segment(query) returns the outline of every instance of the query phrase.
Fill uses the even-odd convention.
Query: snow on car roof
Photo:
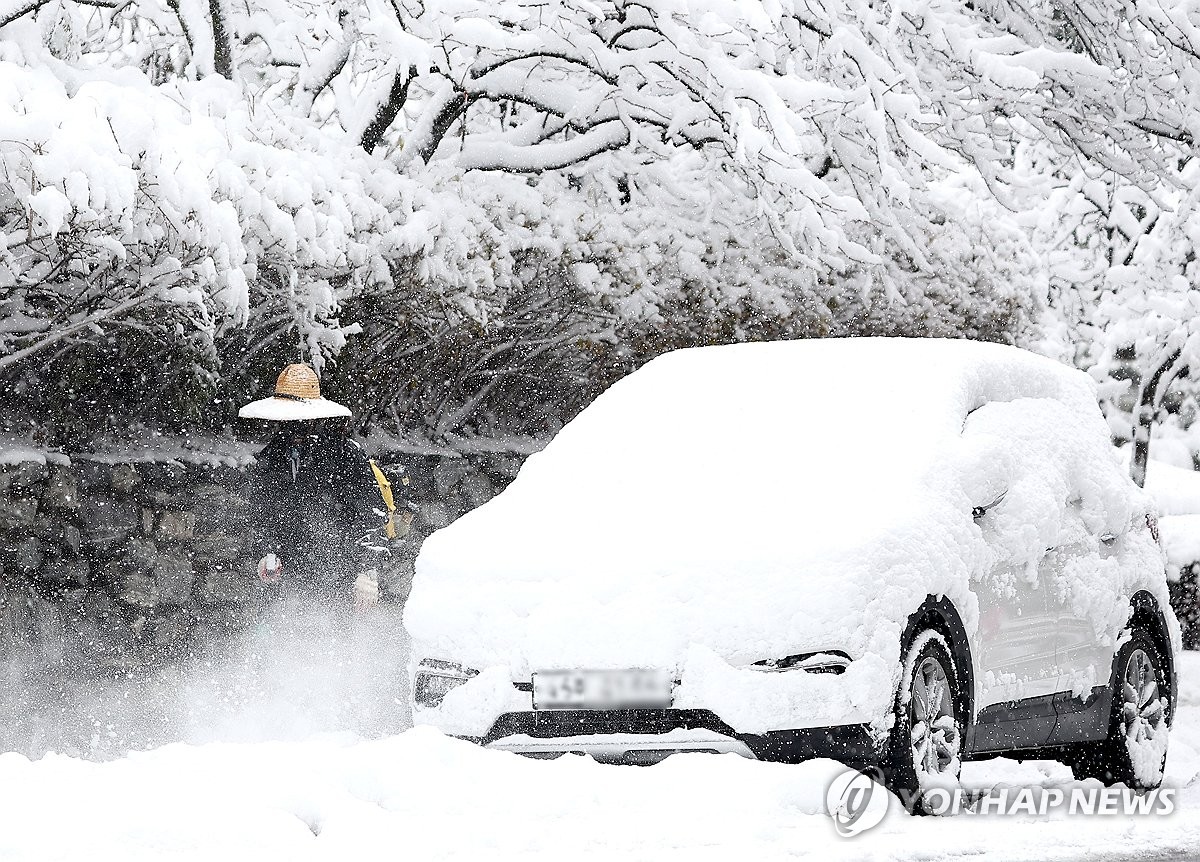
[[[1079,372],[1017,348],[976,342],[871,338],[759,343],[684,350],[666,354],[614,385],[525,464],[515,482],[491,502],[430,537],[423,546],[406,621],[414,636],[442,642],[447,652],[503,643],[524,654],[540,645],[578,644],[577,660],[596,664],[636,659],[616,648],[588,653],[588,618],[579,608],[603,609],[606,631],[646,654],[668,655],[697,637],[727,654],[783,642],[788,622],[776,599],[800,590],[820,599],[823,620],[804,622],[815,636],[855,625],[853,618],[888,577],[912,593],[965,594],[965,573],[978,570],[991,551],[979,547],[970,512],[1011,490],[996,516],[1019,527],[998,546],[1015,555],[1045,553],[1076,484],[1082,483],[1095,518],[1129,518],[1133,488],[1119,471],[1089,378]],[[761,632],[760,645],[747,632],[753,624]],[[1031,513],[1039,519],[1035,528],[1021,524]]]
[[[614,386],[557,436],[544,455],[531,457],[513,496],[536,505],[523,489],[532,487],[537,496],[573,501],[599,518],[614,508],[671,521],[670,513],[707,519],[736,501],[736,509],[721,516],[743,527],[779,512],[821,523],[820,534],[836,528],[845,506],[859,510],[855,532],[862,531],[862,510],[873,510],[883,519],[937,460],[947,441],[958,438],[968,413],[988,402],[1028,397],[1051,398],[1095,412],[1095,398],[1088,378],[1055,362],[1011,347],[970,341],[863,338],[760,343],[682,350],[664,355]],[[761,494],[776,489],[778,497],[751,499],[741,494]]]
[[[612,387],[554,439],[544,452],[531,457],[513,486],[483,515],[466,520],[460,530],[481,529],[485,521],[509,531],[526,532],[537,522],[556,524],[555,533],[571,540],[595,539],[592,526],[619,530],[623,541],[647,527],[658,545],[673,538],[708,544],[716,531],[742,530],[758,536],[764,524],[785,529],[790,537],[839,543],[903,514],[913,490],[951,441],[959,437],[968,413],[989,401],[1010,401],[1020,397],[1048,397],[1096,411],[1088,378],[1047,359],[1006,346],[966,341],[891,339],[829,339],[747,344],[676,351],[660,357]]]

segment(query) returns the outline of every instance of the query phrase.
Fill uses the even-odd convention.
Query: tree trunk
[[[1179,372],[1177,365],[1182,350],[1176,349],[1164,357],[1148,376],[1143,379],[1134,416],[1133,441],[1133,452],[1130,465],[1130,476],[1139,487],[1144,487],[1146,475],[1151,435],[1151,428],[1165,389]]]
[[[233,63],[231,38],[227,25],[222,0],[209,0],[209,5],[214,45],[214,70],[226,79],[233,80]]]

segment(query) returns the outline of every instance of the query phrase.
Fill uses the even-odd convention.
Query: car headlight
[[[478,675],[479,671],[454,662],[435,659],[423,659],[418,666],[414,682],[413,698],[416,704],[426,707],[435,707],[439,705],[448,692]]]
[[[747,667],[752,670],[767,672],[802,671],[813,673],[823,673],[842,674],[850,664],[849,657],[839,652],[821,652],[792,655],[777,659],[768,659],[755,662]]]

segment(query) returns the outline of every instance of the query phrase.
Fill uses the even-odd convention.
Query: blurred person
[[[278,431],[258,455],[247,488],[251,514],[248,527],[255,553],[262,555],[257,567],[259,579],[287,594],[306,594],[325,602],[350,602],[360,612],[374,607],[379,597],[379,574],[390,553],[390,542],[407,534],[413,516],[410,511],[396,513],[389,479],[350,436],[350,409],[322,397],[316,372],[305,364],[291,364],[280,373],[272,395],[241,407],[239,417],[277,422]]]

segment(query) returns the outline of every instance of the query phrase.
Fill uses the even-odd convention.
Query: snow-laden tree
[[[84,140],[106,141],[81,175],[118,178],[136,192],[81,199],[66,171],[34,162],[14,188],[4,225],[14,322],[47,283],[60,296],[6,329],[9,368],[54,347],[86,344],[124,317],[136,295],[172,306],[216,353],[204,372],[227,378],[279,351],[333,359],[350,338],[361,340],[353,356],[404,375],[412,349],[434,337],[475,354],[464,362],[458,404],[421,397],[413,405],[443,404],[427,424],[437,434],[462,425],[466,406],[489,402],[514,364],[492,353],[535,296],[526,274],[551,271],[568,280],[547,295],[590,305],[578,334],[545,350],[571,352],[584,342],[609,367],[630,367],[663,347],[722,340],[847,332],[937,332],[1012,339],[1036,307],[1040,276],[1004,208],[1040,209],[1019,168],[1020,148],[1032,141],[1143,188],[1180,188],[1175,156],[1192,141],[1194,56],[1185,6],[1124,4],[1112,16],[1103,4],[937,4],[856,0],[493,0],[310,2],[303,0],[0,0],[2,57],[27,88],[9,94],[10,111],[39,118],[47,133],[20,132],[4,152],[8,168],[21,146],[56,150],[48,165],[69,163]],[[38,95],[42,86],[74,118],[60,128]],[[87,278],[104,269],[120,290],[87,288]],[[573,360],[559,363],[563,386],[581,373]],[[12,236],[44,236],[14,252]],[[366,388],[394,399],[398,385]]]
[[[1200,91],[1200,18],[1188,2],[1089,3],[992,4],[987,13],[1026,49],[1012,53],[999,67],[989,58],[985,75],[997,83],[1025,86],[1020,77],[1035,72],[1047,88],[1050,104],[1035,99],[1017,106],[993,97],[987,102],[1017,120],[1010,126],[1017,138],[1011,200],[1027,212],[1036,248],[1044,255],[1050,280],[1051,330],[1059,330],[1041,346],[1090,370],[1100,380],[1102,398],[1117,438],[1134,441],[1133,476],[1142,482],[1152,423],[1163,418],[1161,408],[1169,386],[1194,365],[1195,197],[1198,176],[1194,162]]]
[[[1133,369],[1132,440],[1131,475],[1139,485],[1144,483],[1152,430],[1160,415],[1168,388],[1192,367],[1200,367],[1200,290],[1196,286],[1200,273],[1195,254],[1200,245],[1200,215],[1195,208],[1196,187],[1185,194],[1163,191],[1156,200],[1151,196],[1120,186],[1110,199],[1115,205],[1109,220],[1112,231],[1128,249],[1123,257],[1117,256],[1105,271],[1101,297],[1096,309],[1095,326],[1101,331],[1098,369],[1113,378],[1113,370],[1123,364]]]
[[[1197,288],[1196,250],[1200,235],[1200,215],[1196,208],[1198,170],[1189,160],[1170,184],[1162,181],[1146,190],[1125,177],[1094,165],[1083,165],[1067,177],[1059,167],[1054,172],[1058,184],[1049,195],[1032,235],[1043,253],[1049,270],[1051,303],[1058,316],[1061,357],[1090,370],[1099,382],[1102,402],[1118,441],[1133,441],[1131,472],[1136,482],[1144,482],[1152,425],[1164,423],[1163,404],[1171,385],[1187,377],[1187,369],[1200,361],[1200,292]]]
[[[288,127],[250,110],[239,89],[218,78],[152,87],[135,69],[90,76],[62,63],[28,64],[20,44],[0,43],[0,219],[0,372],[12,393],[41,407],[58,399],[74,408],[105,399],[97,392],[82,393],[85,368],[119,356],[105,345],[155,342],[164,346],[132,381],[122,378],[114,396],[143,402],[152,414],[175,403],[171,395],[195,383],[209,387],[218,369],[215,339],[222,328],[255,324],[265,338],[284,337],[318,362],[344,345],[346,327],[337,320],[338,290],[350,281],[367,287],[390,278],[389,260],[411,251],[396,228],[403,181],[395,172],[377,171],[365,154],[309,126]],[[258,312],[273,297],[284,297],[278,319],[264,319]],[[110,379],[99,369],[91,377],[101,388]]]
[[[612,173],[629,195],[651,199],[674,191],[645,168],[672,161],[678,152],[701,151],[705,170],[668,178],[675,186],[698,180],[730,186],[732,195],[752,203],[751,213],[802,266],[880,261],[893,244],[920,261],[921,251],[913,203],[931,172],[976,168],[994,180],[1006,157],[986,116],[959,118],[960,107],[923,79],[936,62],[950,65],[940,76],[949,90],[985,80],[963,65],[980,58],[943,54],[943,44],[959,27],[990,27],[985,15],[963,20],[949,12],[941,24],[860,0],[807,5],[708,0],[598,3],[461,0],[452,3],[384,2],[337,4],[260,0],[255,4],[138,2],[87,12],[71,30],[91,35],[79,49],[84,57],[137,64],[159,75],[203,76],[213,71],[238,80],[252,100],[335,127],[369,152],[380,150],[404,170],[445,164],[444,170],[542,172],[569,169],[609,152],[620,152]],[[880,236],[869,249],[852,237],[854,224],[871,223]],[[62,18],[70,0],[56,0],[42,10]],[[12,16],[43,4],[13,1]],[[994,94],[984,88],[972,101]]]
[[[376,0],[352,7],[321,7],[298,28],[293,4],[265,4],[253,17],[252,49],[267,52],[254,68],[268,71],[254,83],[268,93],[282,86],[294,110],[307,111],[320,122],[337,124],[369,151],[380,153],[409,173],[519,172],[533,174],[587,167],[607,174],[631,205],[670,208],[695,184],[724,186],[728,197],[804,269],[853,261],[878,263],[888,242],[919,251],[903,213],[924,177],[925,161],[953,162],[929,135],[928,94],[912,92],[912,63],[893,45],[825,36],[805,29],[792,9],[745,2],[640,3],[524,2],[387,3]],[[885,235],[873,250],[852,238],[852,225],[874,223]],[[835,8],[846,19],[869,8]]]
[[[1143,482],[1151,429],[1169,386],[1195,364],[1195,150],[1200,92],[1200,18],[1190,4],[1179,2],[1089,2],[989,3],[974,6],[995,25],[995,37],[982,46],[971,26],[947,31],[946,50],[963,58],[979,49],[966,116],[986,120],[1012,153],[1007,186],[991,182],[998,197],[1024,213],[1049,275],[1051,313],[1043,319],[1052,336],[1030,343],[1091,370],[1101,382],[1102,398],[1118,439],[1133,440],[1132,475]],[[1031,87],[1042,88],[1035,98],[1005,97]]]

